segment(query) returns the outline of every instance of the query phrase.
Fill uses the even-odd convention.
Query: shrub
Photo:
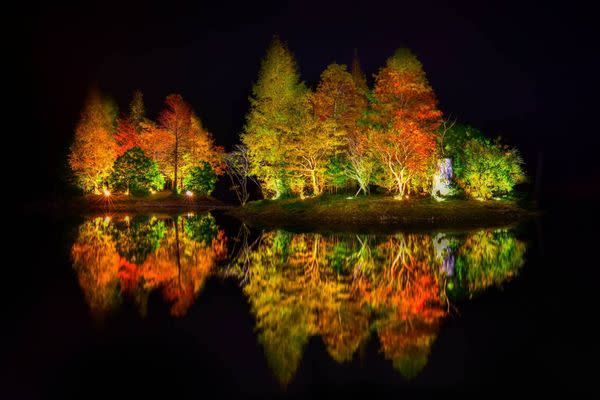
[[[207,196],[211,194],[215,187],[217,176],[215,172],[207,162],[203,162],[202,167],[193,167],[184,179],[183,183],[185,190],[189,190],[198,195],[203,196]]]
[[[113,166],[113,171],[109,179],[109,183],[113,190],[124,192],[128,191],[135,195],[147,195],[151,189],[158,190],[162,189],[164,185],[164,176],[159,172],[157,163],[153,160],[145,155],[143,151],[138,147],[134,147],[126,152],[116,160]]]
[[[514,186],[524,180],[524,174],[522,168],[522,160],[517,150],[501,144],[497,142],[493,143],[486,139],[477,138],[465,141],[464,146],[457,155],[454,164],[454,171],[457,182],[469,197],[481,200],[485,200],[511,192]]]

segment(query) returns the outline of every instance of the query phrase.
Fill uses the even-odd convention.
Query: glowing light
[[[190,212],[188,212],[187,215],[188,218],[190,218],[194,216],[194,213]]]
[[[351,196],[345,198],[348,200],[352,200],[356,198],[355,197]]]
[[[432,195],[435,200],[440,201],[444,200],[443,196],[446,196],[450,194],[451,190],[450,186],[453,175],[452,162],[450,158],[446,158],[438,160],[437,170],[433,177]]]
[[[185,195],[189,197],[193,197],[194,193],[188,190],[185,192]]]
[[[150,193],[153,194],[157,193],[156,192],[155,190],[151,189],[150,188]]]
[[[104,188],[102,192],[105,197],[109,197],[111,194],[109,190],[105,189]]]
[[[108,216],[105,216],[104,220],[104,224],[109,224],[111,221],[111,216],[107,215]]]
[[[130,189],[126,190],[124,194],[127,195],[131,194],[130,193],[129,190]]]
[[[125,222],[129,223],[130,222],[130,218],[127,214],[124,218]]]

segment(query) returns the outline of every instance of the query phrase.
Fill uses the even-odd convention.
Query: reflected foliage
[[[416,377],[425,367],[444,318],[453,310],[453,303],[468,299],[489,288],[501,285],[517,275],[525,257],[526,245],[512,231],[503,229],[458,233],[371,235],[293,233],[281,230],[257,233],[242,225],[237,236],[232,239],[228,258],[228,242],[212,214],[189,215],[172,217],[129,216],[90,218],[82,224],[72,250],[73,265],[86,300],[94,314],[100,316],[117,309],[122,302],[132,300],[145,315],[150,294],[157,291],[169,305],[172,316],[183,317],[194,303],[208,277],[215,275],[238,279],[255,320],[257,336],[273,373],[283,387],[291,382],[302,360],[305,349],[311,338],[320,338],[331,358],[340,363],[350,362],[370,340],[376,340],[383,357],[407,380]]]
[[[95,315],[101,315],[112,310],[127,296],[137,303],[142,314],[146,313],[148,296],[153,290],[161,290],[164,300],[171,304],[171,315],[183,316],[192,304],[218,262],[226,257],[226,239],[223,231],[218,228],[212,216],[207,214],[202,216],[163,218],[140,216],[133,217],[125,216],[88,219],[80,227],[78,237],[72,248],[73,264],[86,299]]]
[[[497,230],[458,235],[396,234],[390,236],[298,234],[281,231],[264,233],[253,248],[244,252],[244,264],[240,263],[240,274],[247,278],[244,289],[256,319],[256,328],[268,362],[283,387],[291,381],[301,361],[304,347],[312,336],[320,337],[332,358],[339,362],[351,361],[358,348],[374,334],[378,336],[381,352],[406,379],[414,378],[426,365],[432,345],[436,339],[442,319],[450,312],[450,301],[471,296],[491,285],[498,285],[514,276],[523,262],[525,244],[517,239],[508,231]]]

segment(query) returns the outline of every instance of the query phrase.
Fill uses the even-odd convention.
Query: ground
[[[396,200],[392,197],[386,196],[353,197],[333,195],[307,199],[263,200],[248,203],[245,208],[234,208],[228,211],[231,215],[235,216],[256,227],[280,227],[295,230],[354,230],[369,231],[394,230],[399,228],[422,229],[466,228],[508,226],[535,215],[534,211],[519,206],[516,202],[500,200],[485,201],[465,200],[452,200],[438,201],[431,199]]]
[[[224,208],[231,207],[217,199],[210,197],[175,195],[170,191],[162,191],[151,194],[146,197],[141,197],[137,198],[132,196],[121,194],[110,194],[109,196],[99,195],[87,195],[77,199],[72,200],[69,206],[70,210],[95,211],[105,210],[118,211],[137,211],[142,212],[147,211],[162,210],[183,211],[192,209],[205,208],[209,209],[216,208]]]

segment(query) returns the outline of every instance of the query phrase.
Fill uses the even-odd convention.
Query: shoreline
[[[395,200],[391,197],[375,195],[367,197],[350,198],[342,195],[328,195],[318,198],[253,201],[242,207],[210,197],[171,197],[162,195],[151,198],[131,198],[124,196],[116,196],[108,200],[99,196],[86,196],[69,199],[31,203],[26,208],[27,214],[48,213],[59,215],[91,215],[111,213],[150,213],[173,214],[190,212],[218,210],[229,216],[258,229],[285,229],[291,231],[310,231],[333,232],[337,231],[362,232],[381,232],[403,230],[421,231],[511,227],[540,215],[541,211],[523,207],[511,201],[495,200],[483,202],[471,200],[447,200],[440,202],[430,199]]]
[[[406,201],[397,201],[390,197],[349,198],[341,196],[329,196],[324,198],[273,200],[264,200],[248,203],[245,208],[239,207],[230,209],[225,212],[253,227],[266,229],[283,228],[288,230],[335,231],[392,231],[400,229],[421,230],[444,230],[511,227],[540,215],[541,211],[524,208],[513,202],[498,200],[483,202],[471,200],[448,200],[440,202],[428,199],[418,199]]]

